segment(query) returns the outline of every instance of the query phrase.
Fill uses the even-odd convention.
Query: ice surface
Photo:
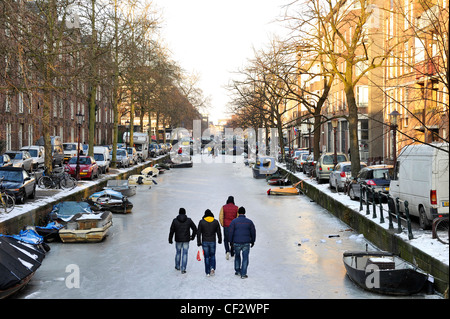
[[[20,294],[19,298],[135,298],[243,299],[354,298],[387,298],[361,290],[346,275],[341,254],[347,250],[364,250],[367,241],[350,230],[348,226],[304,195],[289,197],[267,196],[266,191],[270,186],[263,180],[253,179],[251,170],[243,164],[241,158],[237,158],[237,164],[219,157],[214,159],[210,158],[206,161],[196,160],[193,168],[172,169],[157,177],[158,184],[149,189],[146,185],[138,185],[137,194],[129,199],[134,203],[132,214],[115,214],[108,237],[102,243],[88,244],[52,243],[50,251],[29,286]],[[188,215],[197,225],[206,209],[210,209],[217,219],[221,207],[230,195],[234,196],[236,205],[246,207],[246,216],[255,222],[257,237],[255,246],[251,249],[247,280],[234,275],[234,259],[226,260],[223,245],[216,245],[217,270],[214,276],[206,277],[203,263],[196,260],[197,247],[196,240],[190,242],[189,257],[186,275],[174,269],[175,246],[168,243],[169,226],[181,207],[185,208]],[[69,288],[68,280],[79,280],[80,288]],[[339,234],[339,240],[324,240],[330,234]],[[431,298],[425,295],[418,295],[411,298]],[[79,273],[70,270],[78,269]]]

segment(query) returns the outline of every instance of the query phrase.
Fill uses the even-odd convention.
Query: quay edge
[[[433,288],[438,292],[444,295],[448,299],[449,275],[449,266],[425,252],[412,245],[395,234],[395,230],[389,230],[385,229],[376,223],[352,209],[308,183],[303,183],[302,189],[303,193],[316,203],[324,208],[333,215],[340,219],[354,230],[364,235],[364,237],[382,250],[389,251],[399,255],[399,256],[407,261],[418,265],[418,267],[434,277],[434,281]],[[290,173],[289,178],[294,184],[302,179],[280,167],[278,168],[286,173]]]

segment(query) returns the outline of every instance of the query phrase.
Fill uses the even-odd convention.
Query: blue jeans
[[[216,242],[204,242],[203,241],[202,246],[204,252],[204,256],[205,270],[206,274],[210,274],[211,269],[216,269],[216,260],[215,256],[216,248]]]
[[[240,243],[234,243],[235,259],[235,271],[241,275],[241,276],[245,276],[247,274],[247,270],[249,262],[250,243],[238,244]],[[241,251],[242,253],[242,263],[241,260]]]
[[[185,271],[186,269],[188,257],[189,242],[176,242],[176,249],[175,264],[175,268],[178,270]],[[180,262],[181,260],[181,264],[180,266]]]
[[[233,247],[230,247],[229,234],[229,227],[223,227],[224,235],[224,242],[225,252],[228,253],[228,252],[231,253],[231,256],[234,256],[234,251]]]

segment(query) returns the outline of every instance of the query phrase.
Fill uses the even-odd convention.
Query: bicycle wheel
[[[62,189],[68,189],[70,190],[76,187],[77,185],[77,181],[75,178],[71,177],[65,177],[60,181],[60,185]]]
[[[41,188],[48,189],[55,188],[55,185],[51,177],[47,176],[43,176],[39,178],[38,182],[38,186]]]
[[[435,225],[435,230],[436,238],[441,242],[445,244],[449,244],[449,219],[447,218],[441,218]]]
[[[15,205],[15,199],[14,197],[4,193],[1,194],[0,207],[0,213],[8,213],[14,209]]]

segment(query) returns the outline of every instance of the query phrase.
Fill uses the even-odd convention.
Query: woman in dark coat
[[[218,243],[221,244],[222,242],[222,237],[219,223],[214,217],[213,213],[208,209],[207,209],[202,219],[199,221],[197,233],[197,243],[199,247],[202,246],[204,252],[204,256],[205,270],[207,276],[214,275],[216,267],[216,260],[215,256],[216,246],[216,236],[217,234]]]

